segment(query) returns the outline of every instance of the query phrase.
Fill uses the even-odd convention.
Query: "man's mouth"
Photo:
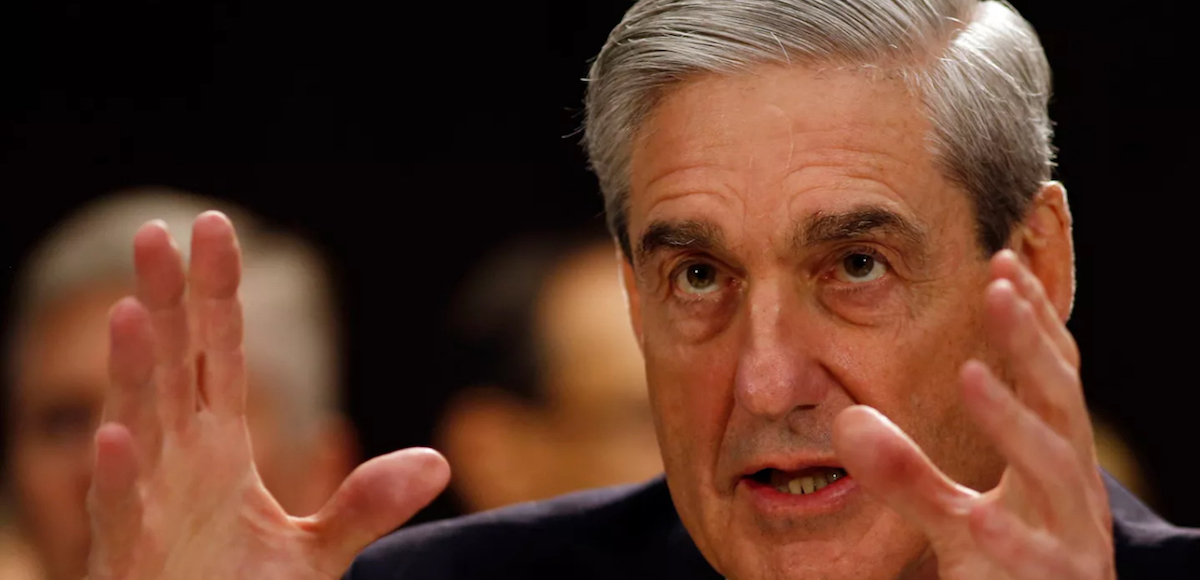
[[[797,471],[784,471],[772,468],[763,469],[750,475],[749,479],[761,484],[769,486],[780,492],[795,495],[805,495],[814,493],[847,476],[847,472],[842,468],[827,466],[816,466]]]

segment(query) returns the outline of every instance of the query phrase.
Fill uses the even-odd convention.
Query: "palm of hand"
[[[96,468],[89,497],[94,540],[89,562],[89,580],[327,579],[339,578],[355,554],[373,540],[399,526],[440,491],[449,479],[445,460],[431,450],[410,449],[379,457],[358,467],[318,514],[303,518],[288,516],[264,487],[255,468],[245,417],[245,364],[242,353],[241,307],[236,291],[240,275],[240,253],[231,225],[225,217],[212,211],[196,218],[190,271],[185,278],[181,257],[161,224],[146,224],[135,237],[135,256],[138,272],[138,297],[122,300],[111,312],[110,390],[105,405],[106,422],[96,434]]]
[[[240,425],[201,419],[194,435],[186,440],[166,440],[162,460],[149,479],[140,483],[143,510],[140,543],[131,551],[135,556],[129,568],[113,578],[163,578],[180,579],[259,577],[264,578],[337,578],[340,574],[312,568],[306,556],[314,552],[309,545],[313,531],[304,528],[304,521],[288,516],[265,489],[254,470],[244,429]]]

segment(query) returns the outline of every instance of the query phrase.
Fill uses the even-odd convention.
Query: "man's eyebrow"
[[[710,223],[689,220],[680,222],[655,221],[650,224],[639,240],[636,251],[638,263],[642,263],[658,251],[666,249],[684,249],[710,251],[724,247],[724,240],[720,228]]]
[[[794,238],[794,243],[797,247],[818,245],[858,239],[881,233],[900,237],[905,244],[920,249],[925,248],[927,237],[925,229],[899,214],[880,206],[864,206],[844,212],[834,213],[818,213],[804,220],[797,229]]]

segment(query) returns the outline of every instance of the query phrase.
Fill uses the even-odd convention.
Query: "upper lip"
[[[786,472],[795,472],[814,467],[830,467],[843,468],[842,464],[832,453],[816,455],[812,454],[762,458],[748,464],[746,468],[740,473],[739,478],[749,477],[765,469],[773,469]]]

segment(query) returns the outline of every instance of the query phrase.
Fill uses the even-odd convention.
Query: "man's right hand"
[[[330,579],[340,577],[358,551],[406,521],[444,488],[450,475],[447,463],[434,450],[408,449],[374,459],[357,468],[318,514],[304,518],[289,517],[264,487],[255,468],[245,418],[245,364],[242,346],[242,314],[237,289],[240,278],[240,252],[231,222],[218,212],[207,212],[195,220],[190,263],[186,272],[180,254],[161,222],[149,222],[136,233],[137,296],[122,300],[111,310],[110,388],[105,405],[105,422],[96,434],[96,466],[88,501],[94,530],[88,580],[283,580]]]

